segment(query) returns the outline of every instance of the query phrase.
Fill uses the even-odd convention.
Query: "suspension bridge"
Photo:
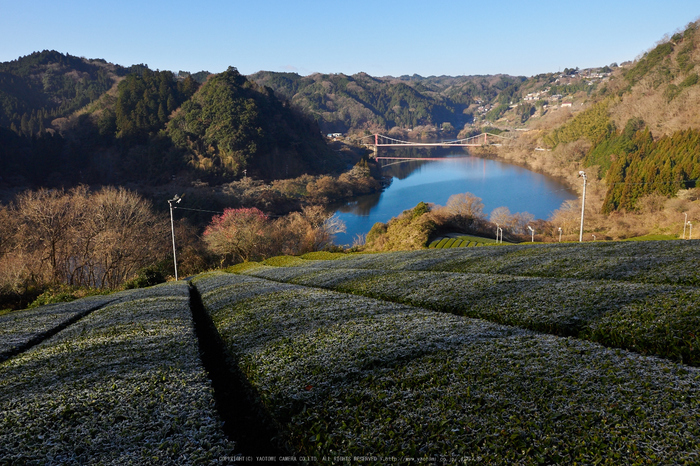
[[[510,139],[493,133],[483,133],[467,138],[449,141],[429,142],[418,142],[401,140],[379,134],[365,136],[361,141],[367,140],[369,138],[373,138],[374,142],[364,142],[364,145],[373,149],[374,154],[374,158],[391,158],[389,157],[378,157],[378,149],[384,147],[390,148],[409,147],[438,147],[442,148],[459,147],[472,147],[495,146],[497,147],[502,145],[502,141]]]

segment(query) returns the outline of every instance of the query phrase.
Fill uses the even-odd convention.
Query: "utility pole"
[[[176,254],[175,237],[174,232],[173,209],[173,202],[178,203],[180,202],[182,198],[176,194],[173,199],[168,200],[169,205],[170,209],[171,229],[172,237],[173,255],[174,263],[175,279],[178,280],[178,275]]]
[[[585,206],[585,199],[586,191],[587,177],[585,171],[579,171],[579,177],[583,177],[583,184],[582,205],[581,218],[580,231],[580,235],[579,242],[583,241],[584,216]]]

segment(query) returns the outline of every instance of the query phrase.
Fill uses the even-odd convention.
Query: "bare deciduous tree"
[[[503,206],[495,209],[491,212],[490,219],[491,222],[499,225],[499,227],[504,228],[508,226],[512,221],[512,216],[508,207]]]
[[[19,219],[19,233],[17,237],[22,244],[22,248],[26,251],[31,252],[40,251],[42,262],[48,268],[49,280],[58,284],[64,276],[65,268],[69,261],[71,255],[70,240],[70,232],[74,226],[76,210],[70,206],[70,196],[62,190],[48,190],[43,188],[36,191],[25,191],[17,196],[16,209]],[[35,272],[40,275],[40,270]]]
[[[135,274],[137,270],[162,257],[168,236],[167,222],[161,217],[154,214],[151,204],[138,195],[123,188],[108,187],[97,192],[90,200],[91,209],[89,223],[94,235],[94,245],[91,264],[93,268],[91,274],[99,280],[95,285],[114,287]]]
[[[307,206],[302,211],[303,218],[308,222],[310,228],[307,234],[310,244],[310,250],[315,251],[320,250],[332,243],[335,234],[340,233],[345,231],[345,224],[336,216],[330,213],[321,206]]]
[[[263,212],[256,208],[243,208],[239,209],[225,209],[224,213],[213,217],[211,222],[204,232],[204,240],[211,251],[222,257],[222,263],[228,259],[235,263],[241,261],[247,261],[262,258],[266,255],[267,245],[269,240],[268,227],[268,218]]]
[[[454,216],[460,216],[465,218],[478,219],[482,220],[486,218],[483,211],[484,205],[481,198],[467,192],[450,196],[445,207],[450,214]]]
[[[549,220],[555,228],[561,227],[564,234],[572,234],[578,231],[580,227],[580,209],[581,209],[579,200],[566,200],[558,210],[554,211]]]
[[[98,287],[116,287],[136,274],[137,270],[155,262],[167,253],[168,233],[166,218],[154,214],[151,203],[123,188],[106,187],[92,194],[86,186],[79,186],[70,191],[41,189],[36,191],[27,191],[18,195],[13,210],[0,209],[0,217],[9,215],[7,224],[16,226],[9,241],[5,239],[0,244],[0,262],[7,280],[43,285],[48,283]]]
[[[535,218],[534,215],[527,212],[521,212],[513,214],[511,223],[508,226],[512,233],[521,234],[528,232],[527,227]]]

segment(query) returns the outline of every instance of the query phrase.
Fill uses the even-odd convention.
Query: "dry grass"
[[[619,129],[631,118],[641,116],[657,138],[683,129],[700,127],[700,114],[696,111],[700,103],[700,86],[694,86],[683,89],[678,96],[669,103],[664,95],[665,85],[654,88],[650,82],[651,78],[647,78],[633,88],[631,93],[626,95],[610,108],[611,117]],[[679,83],[683,80],[682,76],[675,79],[673,83]]]

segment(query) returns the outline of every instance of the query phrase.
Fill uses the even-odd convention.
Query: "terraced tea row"
[[[700,451],[700,368],[599,345],[595,342],[698,364],[699,320],[695,241],[652,244],[483,247],[367,255],[311,254],[310,258],[343,257],[339,261],[281,258],[237,268],[246,275],[211,273],[192,280],[217,331],[210,341],[223,341],[232,358],[208,370],[240,371],[276,426],[282,450],[303,457],[361,456],[414,458],[442,460],[435,453],[455,454],[444,461],[500,464],[695,463]],[[148,289],[130,291],[0,316],[0,374],[0,463],[194,464],[215,462],[246,450],[226,437],[200,353],[212,350],[197,345],[187,284],[177,282]],[[556,264],[563,264],[561,276],[554,276]],[[206,316],[199,306],[194,306],[196,316]]]
[[[248,276],[218,273],[198,276],[193,281],[226,346],[297,454],[317,456],[388,456],[425,458],[438,452],[456,455],[449,460],[496,464],[591,464],[602,461],[624,464],[694,462],[700,452],[700,370],[620,350],[612,350],[587,341],[540,334],[518,328],[364,297],[265,280]]]
[[[188,286],[181,281],[149,289],[123,293],[112,298],[118,301],[95,311],[29,350],[0,364],[0,457],[3,464],[187,464],[211,462],[233,451],[234,445],[224,437],[215,408],[211,386],[200,360],[190,311]],[[96,302],[87,299],[90,307]],[[72,303],[75,310],[82,306]]]
[[[0,363],[12,356],[21,352],[51,336],[92,312],[106,305],[131,300],[133,296],[148,297],[168,296],[170,292],[168,288],[160,287],[156,287],[143,290],[127,290],[106,295],[100,295],[88,297],[70,302],[53,304],[30,309],[11,312],[0,316]]]
[[[429,245],[429,249],[443,249],[463,247],[470,247],[483,246],[484,243],[467,239],[455,238],[443,238],[441,239],[432,241]]]
[[[308,286],[320,287],[482,319],[562,336],[575,336],[609,346],[637,351],[643,354],[654,354],[696,365],[700,363],[700,288],[614,281],[544,278],[486,274],[364,269],[322,269],[315,265],[304,267],[278,267],[260,266],[241,273],[257,277]]]
[[[67,303],[62,303],[13,312],[0,316],[0,362],[4,361],[10,357],[23,351],[47,338],[93,311],[115,300],[115,296],[95,296]]]
[[[336,260],[296,261],[298,265],[323,268],[444,271],[451,272],[497,274],[524,276],[630,281],[634,282],[699,286],[700,282],[700,268],[697,263],[700,258],[700,240],[674,241],[571,243],[543,245],[516,245],[467,248],[434,249],[372,254],[356,254],[338,255]]]

